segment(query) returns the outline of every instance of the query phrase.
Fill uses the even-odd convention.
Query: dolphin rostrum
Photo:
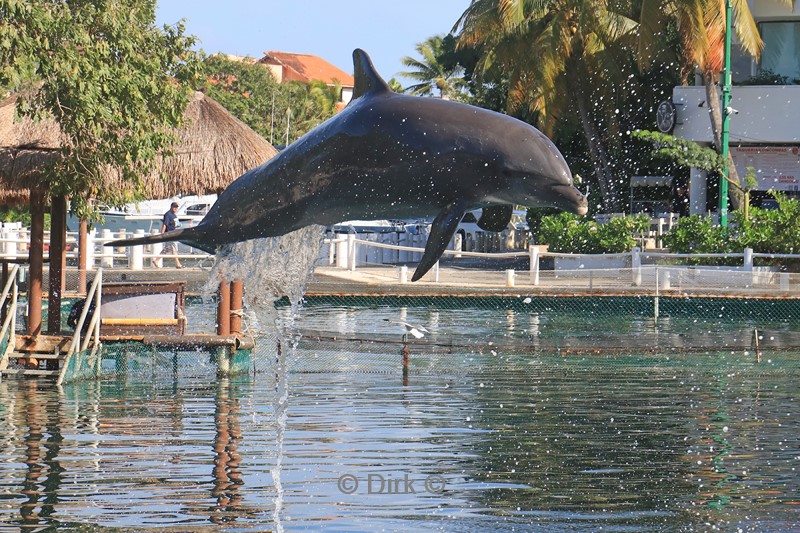
[[[501,231],[509,223],[514,205],[560,208],[578,214],[587,213],[587,200],[573,185],[572,175],[561,153],[547,137],[531,125],[506,115],[457,102],[395,94],[376,72],[366,52],[358,49],[353,52],[355,85],[353,98],[344,110],[308,133],[267,162],[245,173],[224,190],[202,221],[196,226],[157,235],[111,242],[106,246],[122,246],[177,241],[211,252],[221,245],[257,238],[279,236],[312,224],[333,225],[343,220],[435,217],[423,256],[411,280],[419,280],[440,258],[467,210],[484,208],[478,225],[489,231]]]

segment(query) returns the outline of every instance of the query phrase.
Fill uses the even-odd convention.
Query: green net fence
[[[233,372],[274,375],[279,355],[285,357],[289,372],[312,373],[463,374],[486,370],[530,372],[543,366],[618,365],[622,366],[661,367],[725,364],[794,369],[800,364],[800,320],[796,319],[800,302],[793,300],[665,297],[625,297],[574,296],[570,297],[540,297],[310,296],[294,316],[287,301],[277,302],[279,326],[266,324],[245,312],[245,333],[255,338],[255,350],[236,352]],[[219,350],[162,348],[134,343],[107,343],[104,347],[103,375],[126,375],[155,380],[196,380],[216,374]],[[187,303],[190,330],[206,331],[213,324],[215,301],[191,297]],[[653,316],[656,305],[661,309],[658,317]]]
[[[777,368],[800,367],[800,300],[797,273],[723,272],[717,273],[642,269],[639,280],[635,269],[571,272],[543,271],[536,285],[527,271],[512,278],[504,271],[477,271],[443,267],[436,282],[405,284],[396,279],[398,267],[360,267],[354,272],[324,272],[311,283],[301,306],[293,309],[285,299],[275,302],[275,315],[261,316],[258,310],[245,307],[243,336],[254,339],[255,349],[234,351],[231,372],[274,375],[283,357],[290,372],[313,373],[464,374],[489,367],[502,371],[530,372],[544,365],[688,366],[702,364],[772,365]],[[212,347],[175,348],[132,342],[105,342],[98,362],[76,362],[76,376],[84,376],[96,367],[102,376],[152,380],[206,382],[215,376],[219,367],[220,349]],[[187,330],[189,334],[213,334],[216,324],[216,297],[195,295],[186,299]],[[124,278],[145,281],[153,276],[149,272],[125,273]],[[188,293],[197,295],[206,275],[202,271]],[[24,305],[20,306],[19,325],[24,330]],[[62,310],[62,324],[69,310],[69,302]],[[67,279],[78,279],[74,272]]]

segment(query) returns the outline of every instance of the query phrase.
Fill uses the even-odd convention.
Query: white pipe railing
[[[800,259],[800,254],[767,254],[755,253],[749,248],[740,253],[728,253],[684,254],[660,252],[643,252],[637,247],[629,252],[610,254],[573,254],[544,251],[540,246],[532,245],[526,252],[507,252],[497,253],[467,252],[459,250],[445,250],[444,255],[458,257],[474,257],[490,259],[508,259],[528,256],[530,264],[529,275],[531,284],[537,286],[541,283],[540,262],[543,257],[564,258],[591,260],[597,258],[607,259],[614,258],[625,259],[629,264],[632,286],[642,286],[643,272],[655,268],[661,270],[659,285],[661,289],[669,289],[672,278],[677,277],[673,270],[688,267],[664,265],[653,266],[644,264],[644,259],[741,259],[741,266],[727,268],[750,274],[752,286],[765,275],[753,266],[753,258],[767,258]],[[363,256],[356,250],[360,246],[416,253],[423,253],[425,248],[382,243],[358,239],[353,235],[324,240],[324,243],[331,245],[328,251],[328,264],[354,271],[357,267],[355,258]],[[506,287],[514,287],[517,281],[516,271],[506,270]],[[779,279],[781,290],[787,290],[789,286],[789,278],[780,272],[776,279]],[[398,271],[400,284],[407,282],[408,268],[402,265]],[[581,268],[590,277],[599,275],[608,269]],[[434,272],[435,282],[439,279],[438,262]],[[692,266],[691,270],[703,270],[703,266]],[[614,266],[613,270],[628,269],[628,267]],[[712,266],[705,269],[716,269],[723,268]]]

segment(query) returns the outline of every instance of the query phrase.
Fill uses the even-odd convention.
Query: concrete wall
[[[731,116],[730,127],[730,142],[753,144],[778,143],[794,144],[800,142],[800,86],[794,85],[784,86],[733,86],[731,94],[732,98],[731,107],[739,112]],[[701,86],[674,87],[673,98],[677,114],[674,135],[701,143],[712,143],[712,133],[705,87]]]

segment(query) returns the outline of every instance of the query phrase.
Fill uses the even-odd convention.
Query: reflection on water
[[[797,522],[798,461],[800,454],[796,365],[758,368],[707,358],[688,366],[628,365],[564,365],[560,357],[537,357],[535,363],[462,374],[411,375],[406,386],[398,374],[294,374],[282,452],[276,450],[278,427],[272,413],[276,384],[265,376],[189,386],[167,386],[123,380],[67,386],[61,391],[28,380],[0,382],[0,526],[37,530],[83,525],[150,530],[249,530],[330,528],[342,531],[375,530],[542,530],[546,531],[661,530],[790,531]],[[278,501],[273,472],[279,463],[282,499]],[[274,522],[279,501],[281,525]]]
[[[215,432],[213,449],[214,457],[212,474],[213,486],[212,494],[216,501],[210,520],[216,524],[224,524],[228,522],[235,522],[237,516],[244,512],[243,499],[240,489],[243,484],[242,473],[240,468],[241,458],[238,448],[242,438],[242,434],[239,419],[239,400],[231,395],[231,386],[228,378],[221,378],[217,385],[214,416]]]

